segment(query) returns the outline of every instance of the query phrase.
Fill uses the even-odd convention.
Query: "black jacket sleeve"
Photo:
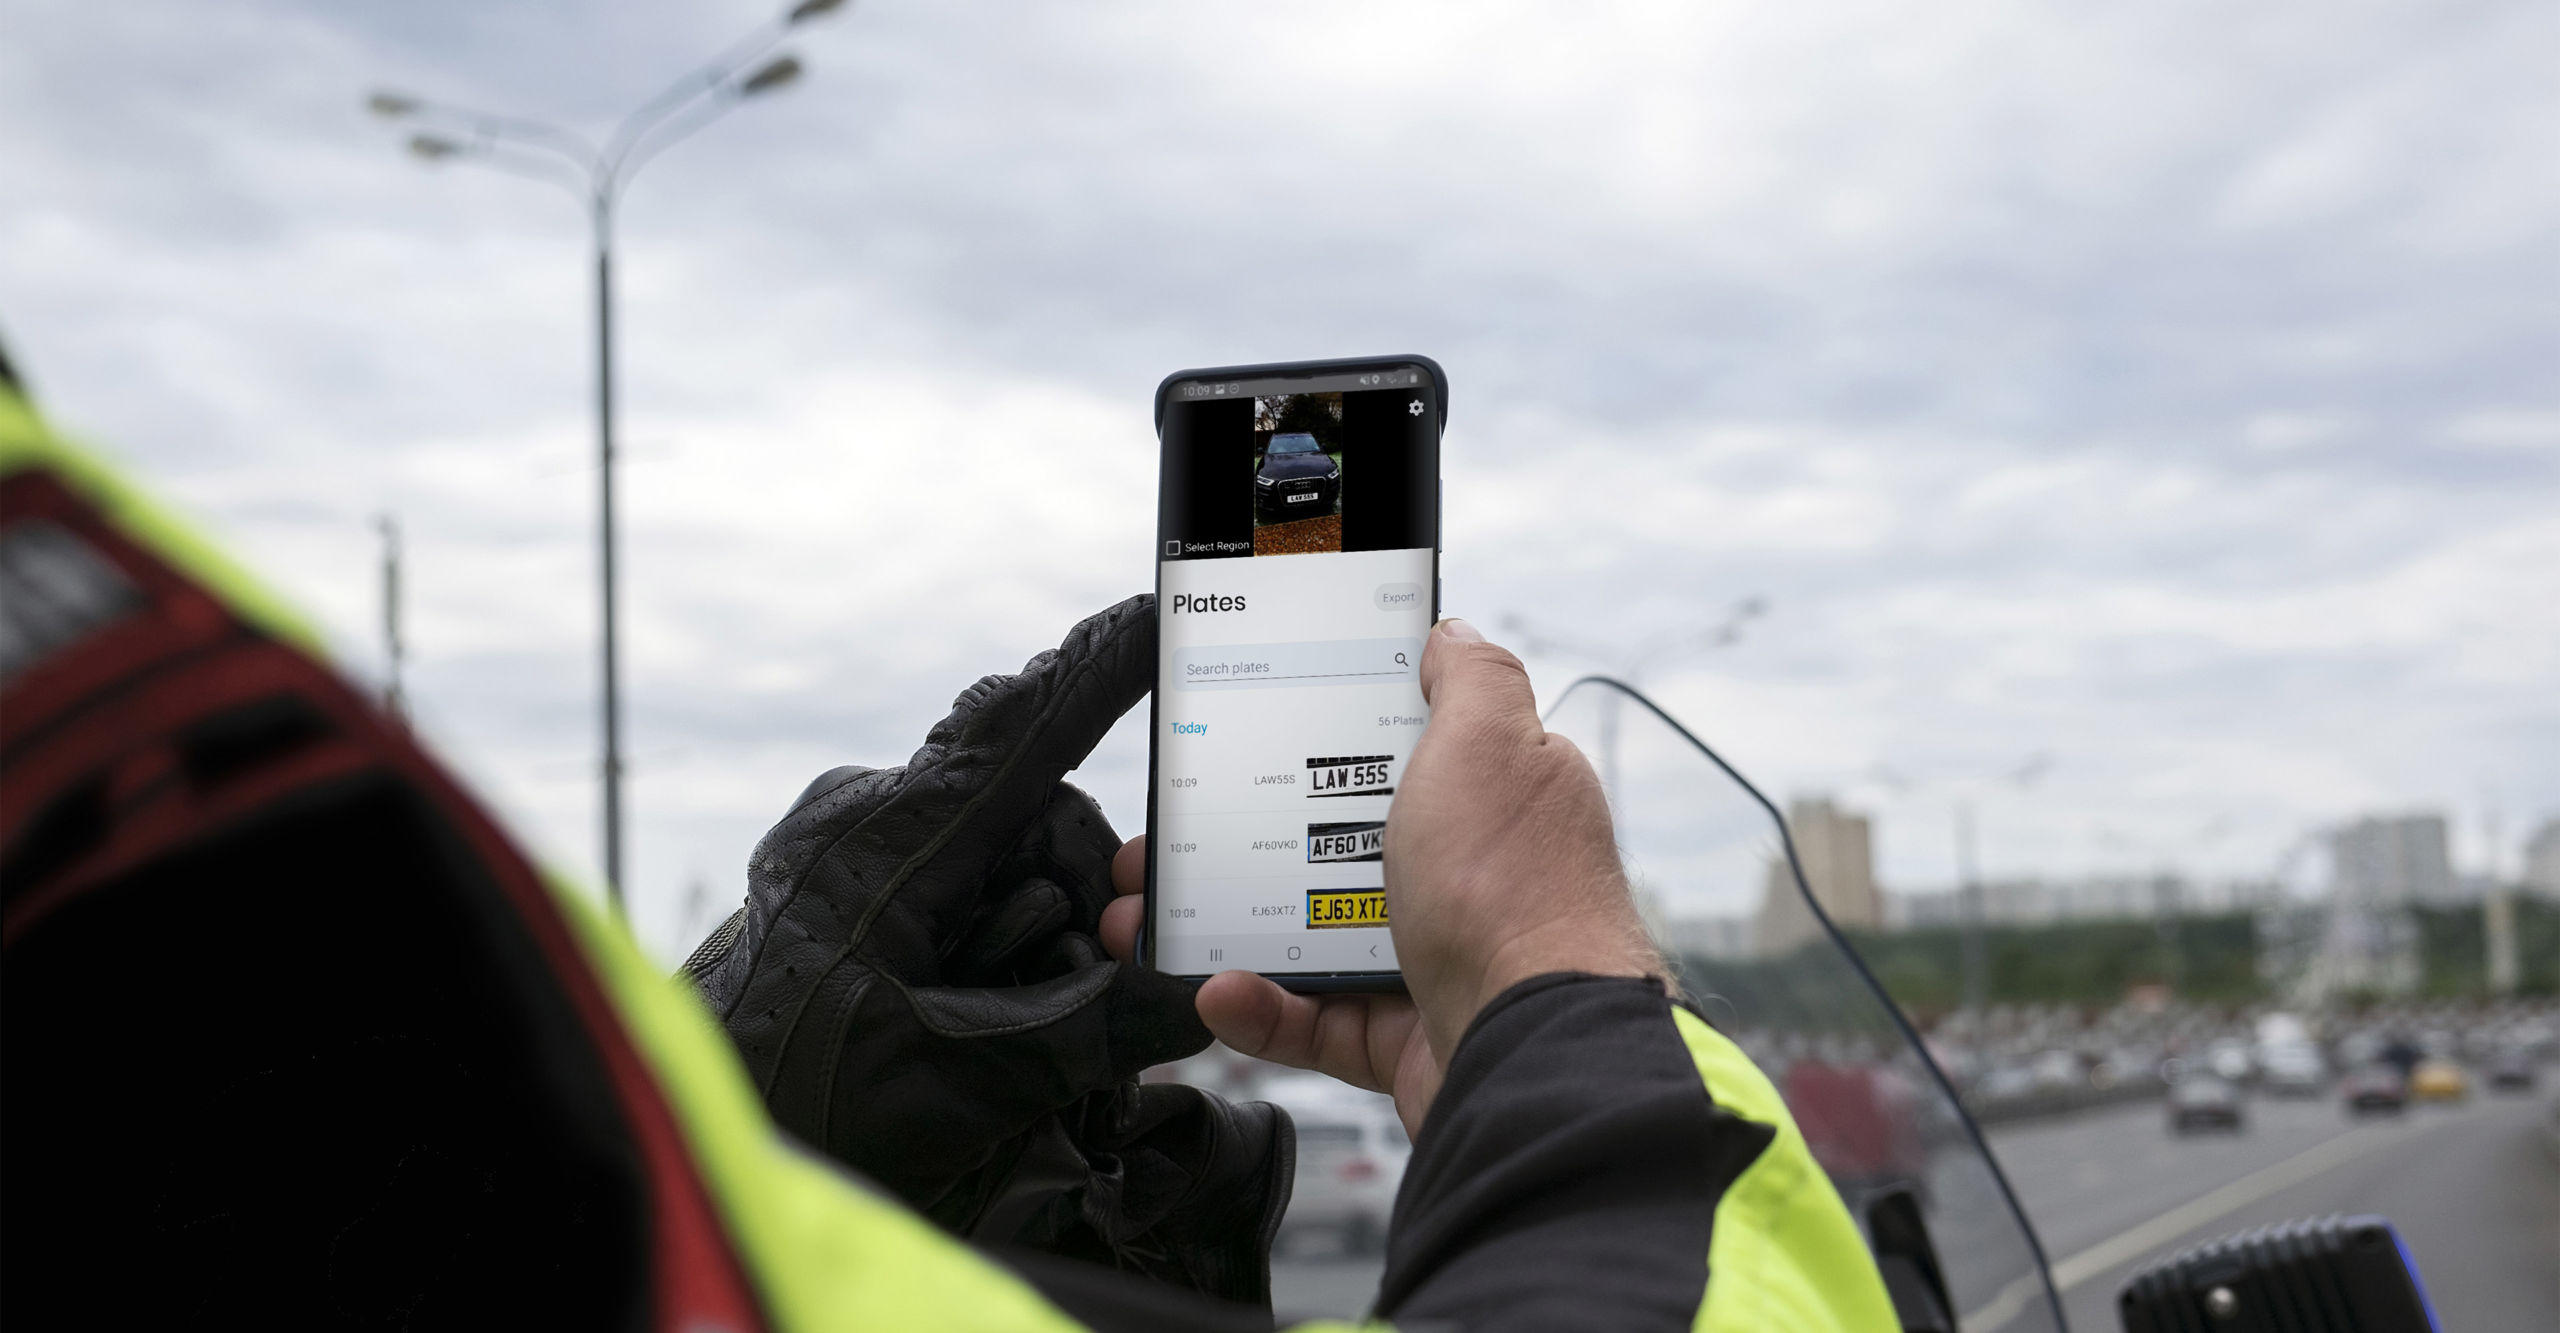
[[[1691,1330],[1710,1312],[1715,1327],[1840,1330],[1894,1327],[1891,1308],[1864,1244],[1767,1080],[1727,1041],[1684,1012],[1651,980],[1556,974],[1517,984],[1485,1008],[1461,1040],[1398,1193],[1376,1315],[1411,1333],[1528,1329]],[[1049,1264],[1014,1261],[1015,1269],[1092,1327],[1224,1328],[1204,1311],[1152,1305]],[[1707,1301],[1711,1253],[1749,1256],[1721,1278],[1716,1305]],[[1744,1228],[1726,1248],[1716,1247],[1718,1225]]]
[[[1421,1134],[1397,1201],[1378,1313],[1404,1327],[1690,1329],[1700,1309],[1715,1207],[1733,1181],[1770,1144],[1772,1128],[1736,1117],[1714,1105],[1672,1018],[1670,998],[1650,980],[1553,975],[1522,982],[1489,1004],[1462,1040]]]

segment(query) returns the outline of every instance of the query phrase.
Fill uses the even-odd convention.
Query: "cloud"
[[[2372,806],[2560,808],[2559,449],[2560,278],[2560,104],[2542,67],[2560,17],[2525,0],[2157,7],[2095,15],[2006,0],[1936,6],[1482,5],[1460,26],[1428,7],[1132,3],[1062,9],[876,3],[794,38],[813,73],[661,158],[627,197],[620,232],[634,854],[646,936],[672,957],[695,880],[727,900],[751,841],[818,768],[900,758],[963,683],[1051,644],[1075,618],[1148,583],[1149,390],[1174,367],[1395,348],[1431,352],[1451,368],[1449,602],[1488,626],[1514,612],[1576,639],[1630,645],[1765,594],[1774,610],[1730,650],[1657,664],[1647,679],[1776,790],[1844,789],[1881,807],[1887,880],[1942,882],[1947,794],[2040,748],[2059,756],[2049,781],[1983,816],[1994,870],[2122,866],[2137,843],[2211,871],[2263,871],[2303,827]],[[1,51],[0,321],[53,412],[113,446],[312,606],[359,668],[374,665],[370,515],[397,509],[409,533],[416,698],[429,731],[563,861],[592,865],[594,620],[585,228],[565,194],[463,164],[422,172],[358,103],[380,84],[602,126],[768,10],[754,5],[404,7],[17,0]],[[1123,826],[1140,819],[1144,736],[1124,725],[1088,772]],[[1936,781],[1905,797],[1860,782],[1880,760]],[[2227,812],[2235,831],[2203,847],[2189,835]],[[1589,663],[1533,662],[1550,689]]]

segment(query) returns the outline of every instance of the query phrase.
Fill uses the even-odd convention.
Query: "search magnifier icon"
[[[1401,667],[1410,667],[1406,653],[1399,652],[1394,655],[1394,660],[1397,665]]]

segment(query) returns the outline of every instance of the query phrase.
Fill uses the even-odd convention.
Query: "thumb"
[[[1468,622],[1451,617],[1438,623],[1428,638],[1419,673],[1420,683],[1435,725],[1446,723],[1463,733],[1506,735],[1526,743],[1545,736],[1526,669],[1512,652],[1489,642]]]

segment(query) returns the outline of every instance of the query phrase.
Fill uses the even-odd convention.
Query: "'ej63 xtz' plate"
[[[1389,925],[1384,889],[1316,890],[1307,892],[1306,924],[1310,928],[1376,927]]]

